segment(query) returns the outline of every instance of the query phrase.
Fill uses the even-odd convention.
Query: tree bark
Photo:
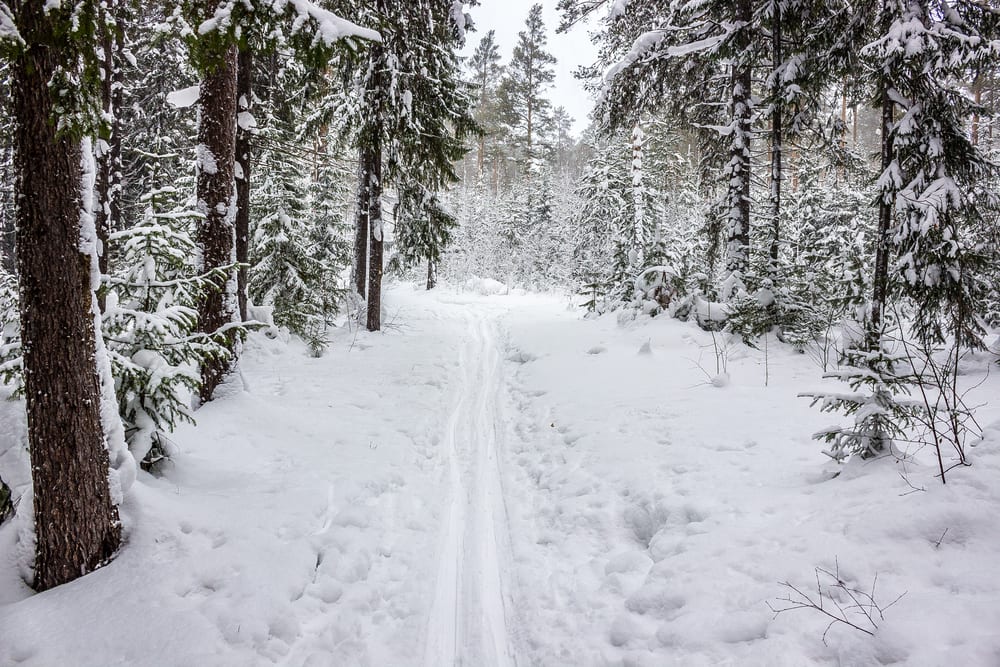
[[[381,327],[381,287],[383,271],[383,228],[381,195],[382,161],[381,138],[380,133],[373,133],[372,145],[368,148],[366,164],[367,177],[366,181],[368,194],[367,225],[370,232],[368,272],[367,327],[368,331],[379,331]]]
[[[120,198],[122,185],[121,158],[121,131],[119,118],[123,100],[123,75],[120,63],[124,57],[123,20],[122,13],[125,9],[115,0],[109,0],[100,33],[103,76],[101,84],[101,97],[106,126],[102,130],[96,149],[95,208],[95,221],[99,246],[98,265],[102,275],[108,275],[111,250],[109,243],[109,234],[120,226],[121,211]],[[101,288],[98,292],[98,304],[102,314],[106,308],[106,292]]]
[[[110,560],[120,546],[121,530],[117,508],[112,501],[109,486],[109,460],[100,414],[100,392],[95,355],[95,337],[89,256],[81,252],[81,152],[79,143],[65,134],[59,135],[52,120],[56,114],[49,84],[60,67],[73,68],[77,58],[56,23],[69,20],[68,9],[46,9],[37,0],[19,0],[11,4],[21,34],[28,46],[16,57],[12,71],[15,129],[18,208],[16,219],[21,308],[20,315],[29,446],[32,470],[36,550],[33,586],[38,590],[45,590],[80,577]]]
[[[352,281],[356,292],[362,300],[367,299],[367,268],[369,224],[368,226],[369,208],[368,169],[365,162],[371,158],[362,152],[359,156],[358,183],[358,198],[356,214],[354,249],[354,260],[352,270]]]
[[[437,266],[436,261],[432,258],[428,256],[428,266],[426,288],[428,290],[435,289],[437,282]]]
[[[978,110],[982,97],[983,79],[982,75],[977,73],[972,85],[974,100],[976,107],[972,115],[971,136],[971,142],[973,146],[979,146],[980,122],[980,115]]]
[[[200,120],[198,132],[198,173],[197,186],[198,210],[205,216],[198,224],[197,241],[203,256],[203,270],[207,272],[232,264],[235,253],[234,212],[234,176],[236,127],[237,47],[231,45],[219,54],[218,60],[202,79],[200,99]],[[213,334],[235,320],[236,295],[232,293],[234,280],[220,281],[217,289],[204,291],[199,301],[199,332]],[[231,366],[231,359],[215,359],[204,362],[201,370],[202,382],[199,394],[203,402],[208,402]],[[231,351],[235,340],[231,335],[226,337]]]
[[[876,241],[876,252],[873,279],[873,291],[869,329],[867,333],[867,346],[870,351],[877,351],[881,346],[882,327],[884,323],[884,312],[887,304],[888,292],[888,268],[890,249],[890,233],[894,209],[894,194],[887,184],[886,189],[879,193],[878,222]],[[880,82],[881,132],[880,162],[883,175],[891,165],[894,158],[892,131],[894,119],[894,106],[889,92],[890,82],[884,74]],[[891,17],[888,7],[883,6],[883,34],[887,33],[891,26]]]
[[[782,40],[782,21],[781,6],[779,0],[774,0],[772,4],[771,28],[772,38],[772,72],[773,80],[771,93],[772,97],[771,130],[771,170],[769,203],[771,222],[771,240],[769,252],[770,261],[769,270],[772,280],[776,280],[778,275],[781,229],[780,225],[781,209],[782,156],[783,130],[782,126],[784,105],[782,94],[783,90],[778,73],[783,61]]]
[[[382,143],[384,106],[389,84],[385,68],[385,48],[379,44],[372,44],[369,49],[372,74],[366,85],[365,98],[368,105],[368,123],[363,134],[361,154],[361,183],[364,196],[366,219],[368,233],[368,251],[367,330],[372,331],[381,330],[381,287],[383,271],[382,169],[383,153]],[[379,6],[384,11],[385,7]]]
[[[749,60],[750,41],[749,24],[752,20],[750,0],[736,0],[734,20],[742,26],[734,39],[737,56],[732,68],[732,92],[731,113],[733,129],[730,147],[730,167],[727,202],[728,206],[727,268],[729,272],[745,275],[749,264],[750,187],[751,173],[750,144],[752,108],[751,96],[752,74]]]
[[[633,127],[632,136],[631,184],[633,201],[633,230],[632,239],[634,256],[631,262],[631,268],[633,276],[637,276],[645,266],[645,258],[644,253],[646,244],[645,231],[645,211],[643,159],[644,147],[644,134],[641,124],[637,122]]]
[[[251,166],[251,129],[239,121],[239,113],[251,113],[252,92],[253,56],[249,48],[239,50],[237,69],[237,124],[235,144],[235,158],[237,163],[235,187],[236,193],[235,242],[236,260],[240,265],[237,271],[237,289],[239,313],[241,321],[248,321],[247,303],[249,247]]]

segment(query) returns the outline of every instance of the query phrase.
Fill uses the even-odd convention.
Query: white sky
[[[556,34],[555,30],[559,22],[559,13],[556,8],[557,0],[542,0],[544,22],[548,31],[548,51],[559,60],[555,67],[556,79],[548,94],[553,106],[563,105],[574,120],[574,131],[578,136],[588,123],[587,115],[593,106],[588,94],[572,74],[578,66],[592,64],[596,56],[596,49],[589,40],[586,26],[579,25],[567,34]],[[476,32],[469,33],[466,48],[462,55],[470,55],[475,49],[483,35],[491,29],[496,30],[496,39],[501,51],[503,65],[508,63],[519,32],[523,30],[525,20],[531,7],[538,0],[481,0],[481,5],[468,9],[476,24]]]

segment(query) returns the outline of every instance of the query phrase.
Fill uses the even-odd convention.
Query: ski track
[[[511,554],[503,492],[502,468],[498,455],[497,403],[503,387],[494,326],[484,314],[462,313],[465,320],[465,341],[459,353],[460,380],[455,404],[447,422],[443,448],[447,462],[449,487],[434,599],[429,619],[424,665],[429,666],[512,667],[517,664],[508,632],[508,608],[504,573],[511,571]]]

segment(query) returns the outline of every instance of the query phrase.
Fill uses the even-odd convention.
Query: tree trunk
[[[769,203],[771,223],[771,239],[769,256],[770,260],[769,271],[772,280],[777,280],[779,267],[781,199],[783,126],[782,125],[784,104],[782,94],[783,90],[778,72],[783,60],[782,43],[782,19],[780,1],[774,0],[772,4],[771,30],[772,34],[772,72],[773,80],[771,93],[772,97],[771,130],[771,166]]]
[[[892,224],[894,200],[895,194],[888,183],[879,195],[878,216],[878,226],[876,240],[876,253],[873,280],[873,291],[869,329],[867,333],[867,346],[870,351],[875,351],[881,348],[881,335],[888,295],[888,268],[890,249],[890,231]],[[883,175],[890,167],[894,158],[894,150],[892,133],[894,105],[890,95],[890,82],[884,74],[880,83],[881,129],[881,171]],[[887,7],[883,7],[883,34],[887,34],[891,26],[891,17]]]
[[[231,264],[235,257],[234,210],[234,177],[236,126],[237,48],[232,44],[219,54],[218,60],[202,79],[200,99],[200,120],[198,132],[198,175],[197,186],[198,210],[205,216],[198,224],[197,241],[203,255],[203,270],[207,272]],[[204,291],[199,301],[199,331],[211,335],[235,320],[236,296],[233,292],[233,280],[220,281],[217,289]],[[208,402],[230,368],[231,358],[205,361],[201,370],[200,399]],[[234,339],[231,335],[226,337],[232,351]]]
[[[478,139],[477,164],[477,169],[478,179],[481,183],[483,179],[485,171],[486,134],[481,134]]]
[[[382,159],[383,107],[388,91],[384,48],[378,44],[373,44],[368,51],[373,73],[367,83],[365,98],[368,105],[368,125],[363,134],[361,179],[365,198],[369,239],[367,313],[367,329],[373,332],[381,329],[381,287],[383,271],[382,171]]]
[[[637,276],[645,266],[644,252],[646,243],[645,232],[645,212],[643,160],[644,140],[644,133],[640,124],[636,123],[633,129],[632,138],[631,183],[634,210],[633,221],[633,248],[634,255],[631,259],[632,270],[633,276]]]
[[[237,288],[239,312],[241,321],[248,321],[247,303],[249,247],[251,166],[251,142],[252,132],[247,122],[240,122],[239,114],[251,114],[252,100],[253,54],[248,47],[239,51],[237,67],[237,123],[235,144],[236,174],[235,188],[236,194],[235,241],[236,260],[240,265],[237,271]]]
[[[383,271],[383,229],[381,193],[382,195],[382,158],[380,133],[374,133],[372,145],[368,148],[367,161],[368,218],[367,225],[370,231],[368,273],[367,325],[368,331],[377,331],[381,329],[381,287]]]
[[[973,146],[979,146],[979,138],[980,116],[978,108],[981,103],[982,97],[983,78],[981,74],[977,74],[972,86],[974,98],[974,102],[976,106],[972,116],[971,135],[971,142]]]
[[[734,20],[743,26],[739,30],[735,39],[737,56],[732,68],[732,93],[731,114],[733,129],[731,137],[727,203],[728,213],[727,248],[727,269],[732,274],[745,275],[749,264],[750,187],[751,173],[750,147],[752,110],[751,93],[750,39],[749,24],[752,19],[750,0],[736,0]]]
[[[428,265],[426,288],[428,290],[435,288],[437,283],[437,266],[435,260],[428,256]]]
[[[352,270],[353,284],[358,295],[363,299],[367,299],[367,268],[369,227],[368,223],[369,211],[369,198],[370,194],[368,189],[369,173],[368,163],[371,158],[362,151],[359,156],[357,208],[356,215],[354,249],[354,260]]]
[[[99,269],[102,275],[108,275],[110,254],[109,237],[111,232],[120,226],[121,208],[120,204],[121,186],[121,131],[119,118],[123,100],[123,76],[121,64],[124,57],[123,16],[124,8],[114,0],[109,0],[100,33],[103,76],[101,84],[101,99],[105,125],[102,129],[95,153],[96,159],[95,197],[96,203],[94,214],[99,245],[98,252]],[[98,292],[98,304],[102,314],[106,307],[106,292],[101,288]]]
[[[81,153],[79,144],[68,136],[56,134],[54,103],[48,86],[59,68],[74,68],[76,59],[56,23],[69,21],[68,9],[45,9],[37,0],[20,0],[11,5],[27,49],[19,54],[12,68],[18,198],[17,240],[21,306],[20,316],[29,447],[32,468],[36,550],[33,587],[44,591],[89,573],[112,558],[120,545],[121,526],[109,489],[109,457],[100,415],[101,398],[96,363],[90,257],[81,251]]]

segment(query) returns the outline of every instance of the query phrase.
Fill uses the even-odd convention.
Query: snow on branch
[[[20,34],[14,21],[13,16],[11,11],[5,2],[0,2],[0,43],[11,41],[18,45],[23,45],[24,41]]]
[[[634,41],[629,51],[616,63],[611,66],[605,74],[603,86],[598,103],[606,99],[614,80],[624,71],[632,67],[641,60],[653,60],[661,58],[681,57],[708,50],[714,49],[729,38],[733,31],[729,30],[718,35],[712,36],[685,44],[668,47],[661,51],[657,51],[668,33],[668,29],[658,29],[645,32]]]
[[[298,32],[308,23],[313,23],[316,38],[328,46],[341,39],[355,37],[371,41],[381,42],[381,36],[377,31],[359,26],[319,6],[311,0],[264,0],[261,4],[278,18],[289,12],[293,13],[292,32]],[[229,1],[222,4],[217,8],[212,18],[205,21],[198,28],[198,33],[204,35],[220,29],[228,28],[232,23],[232,15],[236,2]]]
[[[381,36],[377,31],[361,27],[322,8],[310,0],[273,0],[271,6],[275,13],[282,13],[286,6],[290,6],[298,15],[294,29],[296,29],[309,18],[317,23],[317,34],[328,47],[334,42],[347,37],[357,37],[371,41],[382,42]]]

